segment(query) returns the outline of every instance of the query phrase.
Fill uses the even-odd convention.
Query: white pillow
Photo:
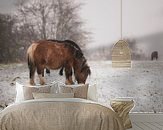
[[[98,101],[97,94],[97,89],[96,84],[92,85],[89,85],[88,88],[87,92],[87,96],[86,96],[88,100],[97,101]],[[68,87],[73,88],[77,88],[82,86],[86,84],[76,84],[74,85],[62,85],[59,87],[59,91],[62,92],[64,91],[61,91],[61,90],[63,86],[66,87],[70,88]],[[76,92],[71,91],[74,93]],[[68,93],[70,92],[69,90]],[[86,85],[88,85],[87,83]],[[75,95],[74,96],[75,98]]]
[[[97,89],[96,84],[92,85],[89,85],[88,89],[87,98],[88,100],[97,101],[98,100],[97,97]]]
[[[17,102],[15,103],[30,99],[34,99],[33,98],[32,92],[43,92],[50,93],[54,93],[54,91],[58,91],[57,88],[58,90],[58,86],[56,82],[51,83],[51,84],[39,86],[34,86],[24,85],[20,83],[16,82],[16,93],[17,91],[16,96],[15,102]]]
[[[59,92],[62,93],[74,93],[74,98],[82,98],[87,99],[88,88],[89,84],[76,84],[78,85],[74,84],[76,85],[63,85],[59,86]]]

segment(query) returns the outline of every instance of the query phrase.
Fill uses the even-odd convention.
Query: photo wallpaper
[[[163,0],[122,0],[122,4],[119,0],[105,0],[101,1],[95,0],[81,0],[68,3],[59,0],[61,8],[56,4],[44,1],[38,6],[37,0],[22,1],[8,0],[1,0],[0,3],[0,107],[14,103],[16,95],[16,81],[26,85],[29,84],[29,71],[27,63],[26,53],[28,48],[32,42],[44,39],[64,41],[62,40],[72,40],[80,47],[84,55],[91,70],[91,76],[90,74],[85,82],[91,85],[96,84],[97,90],[97,101],[107,106],[110,106],[110,100],[117,98],[132,98],[134,101],[134,107],[131,112],[143,112],[156,113],[163,112],[163,40]],[[62,77],[59,74],[59,70],[49,70],[51,71],[50,75],[45,73],[45,80],[47,84],[55,81],[61,83],[65,83],[65,72]],[[126,45],[119,44],[117,50],[116,46],[119,40],[125,41]],[[35,75],[35,80],[38,85],[39,83],[39,79],[36,73]],[[113,62],[118,63],[118,66],[114,67]],[[128,66],[124,68],[124,61]],[[73,76],[74,83],[76,82]]]

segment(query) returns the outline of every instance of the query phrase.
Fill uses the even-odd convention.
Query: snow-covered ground
[[[163,61],[132,61],[132,68],[112,68],[111,61],[89,61],[88,64],[90,65],[92,72],[91,76],[88,78],[87,82],[91,84],[96,84],[98,92],[98,101],[105,104],[105,105],[109,105],[109,100],[114,98],[121,97],[132,97],[135,102],[135,106],[132,112],[163,112]],[[10,103],[14,101],[16,92],[15,91],[15,81],[16,79],[20,81],[25,84],[29,83],[28,82],[28,69],[26,64],[14,64],[10,65],[0,65],[0,102]],[[59,76],[57,71],[51,71],[51,75],[46,77],[47,82],[51,82],[55,80],[55,81],[64,82],[64,76]],[[38,82],[37,78],[36,79]]]
[[[102,102],[107,103],[109,99],[111,99],[119,97],[131,97],[133,98],[135,102],[135,106],[133,110],[133,111],[138,112],[163,112],[163,62],[159,61],[142,61],[132,62],[132,68],[112,68],[111,63],[110,61],[103,61],[99,62],[89,62],[92,67],[92,75],[90,79],[91,84],[92,83],[97,83],[98,89],[99,98],[99,102]]]

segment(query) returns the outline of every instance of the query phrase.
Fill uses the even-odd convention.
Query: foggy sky
[[[132,38],[138,38],[138,39],[148,35],[154,34],[159,32],[163,32],[163,0],[122,0],[123,4],[123,15],[122,13],[123,21],[123,38],[129,37]],[[85,19],[87,22],[87,28],[93,32],[94,34],[94,44],[105,43],[107,44],[116,41],[121,38],[120,37],[120,0],[104,0],[100,1],[90,0],[84,0],[85,5],[83,11],[82,10],[82,15]]]
[[[0,0],[0,13],[10,13],[14,11],[15,11],[14,2],[17,0]]]
[[[163,42],[162,39],[158,40],[157,43],[152,40],[146,39],[150,37],[151,37],[155,38],[155,34],[163,34],[163,0],[122,0],[123,4],[123,11],[122,15],[123,19],[122,25],[123,29],[123,38],[135,38],[139,41],[139,45],[143,47],[145,49],[143,50],[151,51],[155,49],[155,50],[162,51],[163,46]],[[116,42],[120,39],[120,0],[101,0],[103,1],[97,0],[80,0],[84,5],[81,11],[81,15],[84,20],[86,23],[86,28],[93,33],[92,36],[93,40],[91,44],[88,45],[93,47],[98,46],[104,44],[108,44]],[[0,0],[0,12],[3,13],[7,12],[7,13],[15,11],[14,4],[15,0]]]

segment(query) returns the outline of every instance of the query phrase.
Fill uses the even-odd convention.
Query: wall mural
[[[9,2],[9,7],[0,8],[0,106],[5,106],[15,102],[16,90],[15,82],[17,81],[23,84],[28,84],[29,78],[26,56],[26,51],[32,41],[39,39],[53,39],[62,40],[69,39],[75,41],[81,48],[86,58],[91,69],[91,75],[86,81],[91,85],[96,84],[97,88],[98,102],[102,103],[105,105],[110,106],[110,101],[115,98],[122,97],[134,98],[135,106],[132,110],[134,112],[149,112],[156,113],[163,112],[163,55],[162,50],[163,46],[162,11],[162,1],[153,1],[150,3],[133,0],[134,1],[126,0],[123,4],[124,8],[122,10],[122,2],[120,10],[120,1],[108,1],[103,6],[102,2],[92,4],[91,0],[85,4],[83,14],[78,9],[83,4],[77,3],[68,3],[60,1],[59,5],[45,1],[29,0],[29,2],[19,3],[20,1],[14,7],[14,4]],[[50,75],[45,75],[47,83],[55,81],[64,83],[65,79],[65,76],[59,76],[59,70],[52,70]],[[116,44],[120,36],[120,32],[122,40],[126,41],[125,44]],[[37,13],[33,7],[38,5],[43,5],[39,7],[46,7],[47,11],[42,11],[42,8],[37,7]],[[11,5],[13,7],[14,17],[9,10]],[[84,22],[94,29],[92,30],[84,25]],[[46,19],[40,19],[40,15],[46,16]],[[88,20],[83,21],[82,17],[86,18]],[[61,11],[55,11],[59,9],[62,9]],[[73,11],[71,13],[67,14],[69,11]],[[118,8],[121,12],[117,12]],[[119,43],[123,43],[121,39]],[[92,12],[87,11],[92,9]],[[41,12],[47,13],[46,15]],[[61,8],[59,6],[65,7]],[[37,76],[36,79],[38,81]]]

